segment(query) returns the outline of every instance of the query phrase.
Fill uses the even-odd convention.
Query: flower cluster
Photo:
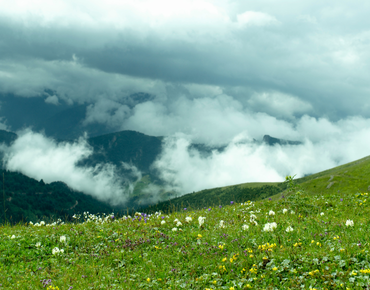
[[[273,232],[276,227],[277,229],[277,223],[275,222],[271,222],[273,223],[266,223],[264,226],[263,231],[268,232],[266,231]]]

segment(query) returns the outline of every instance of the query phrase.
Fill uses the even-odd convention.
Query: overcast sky
[[[261,139],[265,133],[276,137],[330,145],[342,135],[356,134],[359,141],[368,127],[370,115],[370,7],[369,1],[266,0],[217,0],[211,1],[195,0],[119,0],[75,0],[71,1],[45,0],[30,1],[18,0],[0,0],[0,93],[11,93],[24,97],[43,97],[45,88],[56,92],[45,100],[56,105],[65,102],[72,104],[82,103],[89,104],[85,124],[98,123],[105,124],[117,130],[132,129],[151,135],[172,136],[179,133],[186,134],[185,140],[210,144],[231,144],[240,133],[249,138]],[[133,106],[127,97],[136,92],[148,93],[152,97]],[[353,143],[350,152],[359,152],[341,158],[341,162],[370,154],[364,150],[357,150]],[[338,164],[338,158],[332,157],[326,166]]]

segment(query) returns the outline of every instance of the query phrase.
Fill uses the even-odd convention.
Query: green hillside
[[[1,175],[0,184],[0,201],[0,224],[5,222],[5,220],[11,223],[17,223],[21,221],[31,221],[36,222],[40,220],[46,221],[59,219],[70,220],[74,214],[88,211],[95,214],[104,212],[109,213],[113,211],[112,207],[89,196],[80,192],[71,190],[67,185],[61,182],[54,182],[46,185],[42,180],[38,181],[19,173],[7,171],[0,171]]]
[[[337,167],[314,174],[301,178],[296,179],[297,184],[306,192],[312,195],[328,193],[330,194],[337,193],[341,193],[350,194],[354,192],[366,192],[370,191],[370,156],[368,156],[363,158]],[[278,195],[273,198],[280,197]]]
[[[287,190],[287,184],[283,182],[281,183],[249,183],[204,190],[192,193],[154,205],[144,210],[149,212],[159,210],[168,211],[166,210],[180,209],[185,207],[197,209],[209,206],[227,205],[229,201],[242,202],[250,200],[259,200],[267,198],[277,199],[290,194]],[[327,170],[301,178],[295,180],[298,185],[309,195],[341,193],[366,192],[370,190],[370,156],[366,157],[328,170]]]
[[[370,254],[369,250],[370,226],[369,220],[370,206],[367,193],[325,193],[314,195],[297,192],[283,199],[229,204],[228,206],[197,210],[183,209],[177,212],[146,214],[137,212],[120,218],[111,216],[82,215],[72,223],[40,224],[21,223],[14,226],[6,225],[0,227],[0,289],[41,289],[54,290],[87,289],[193,289],[198,290],[283,289],[367,289],[370,284]]]

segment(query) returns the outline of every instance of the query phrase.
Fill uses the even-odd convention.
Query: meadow
[[[291,193],[278,198],[238,203],[232,201],[226,206],[207,207],[199,210],[185,208],[175,212],[137,213],[120,217],[112,215],[95,215],[87,213],[75,217],[75,221],[67,223],[58,220],[53,223],[20,223],[16,225],[3,224],[0,228],[0,289],[204,289],[358,289],[370,289],[369,234],[370,230],[368,193],[331,193],[316,195],[307,194],[289,181]]]

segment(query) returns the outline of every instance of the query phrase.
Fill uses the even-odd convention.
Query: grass
[[[192,211],[188,209],[176,212],[148,215],[139,213],[121,218],[85,214],[76,218],[76,222],[64,224],[60,221],[47,225],[18,224],[14,226],[4,225],[0,228],[0,289],[229,289],[369,289],[370,260],[369,249],[370,223],[368,218],[370,211],[367,193],[345,193],[335,191],[316,195],[299,192],[284,198],[253,202],[231,203],[227,206]],[[199,217],[204,217],[204,223],[200,224]]]

